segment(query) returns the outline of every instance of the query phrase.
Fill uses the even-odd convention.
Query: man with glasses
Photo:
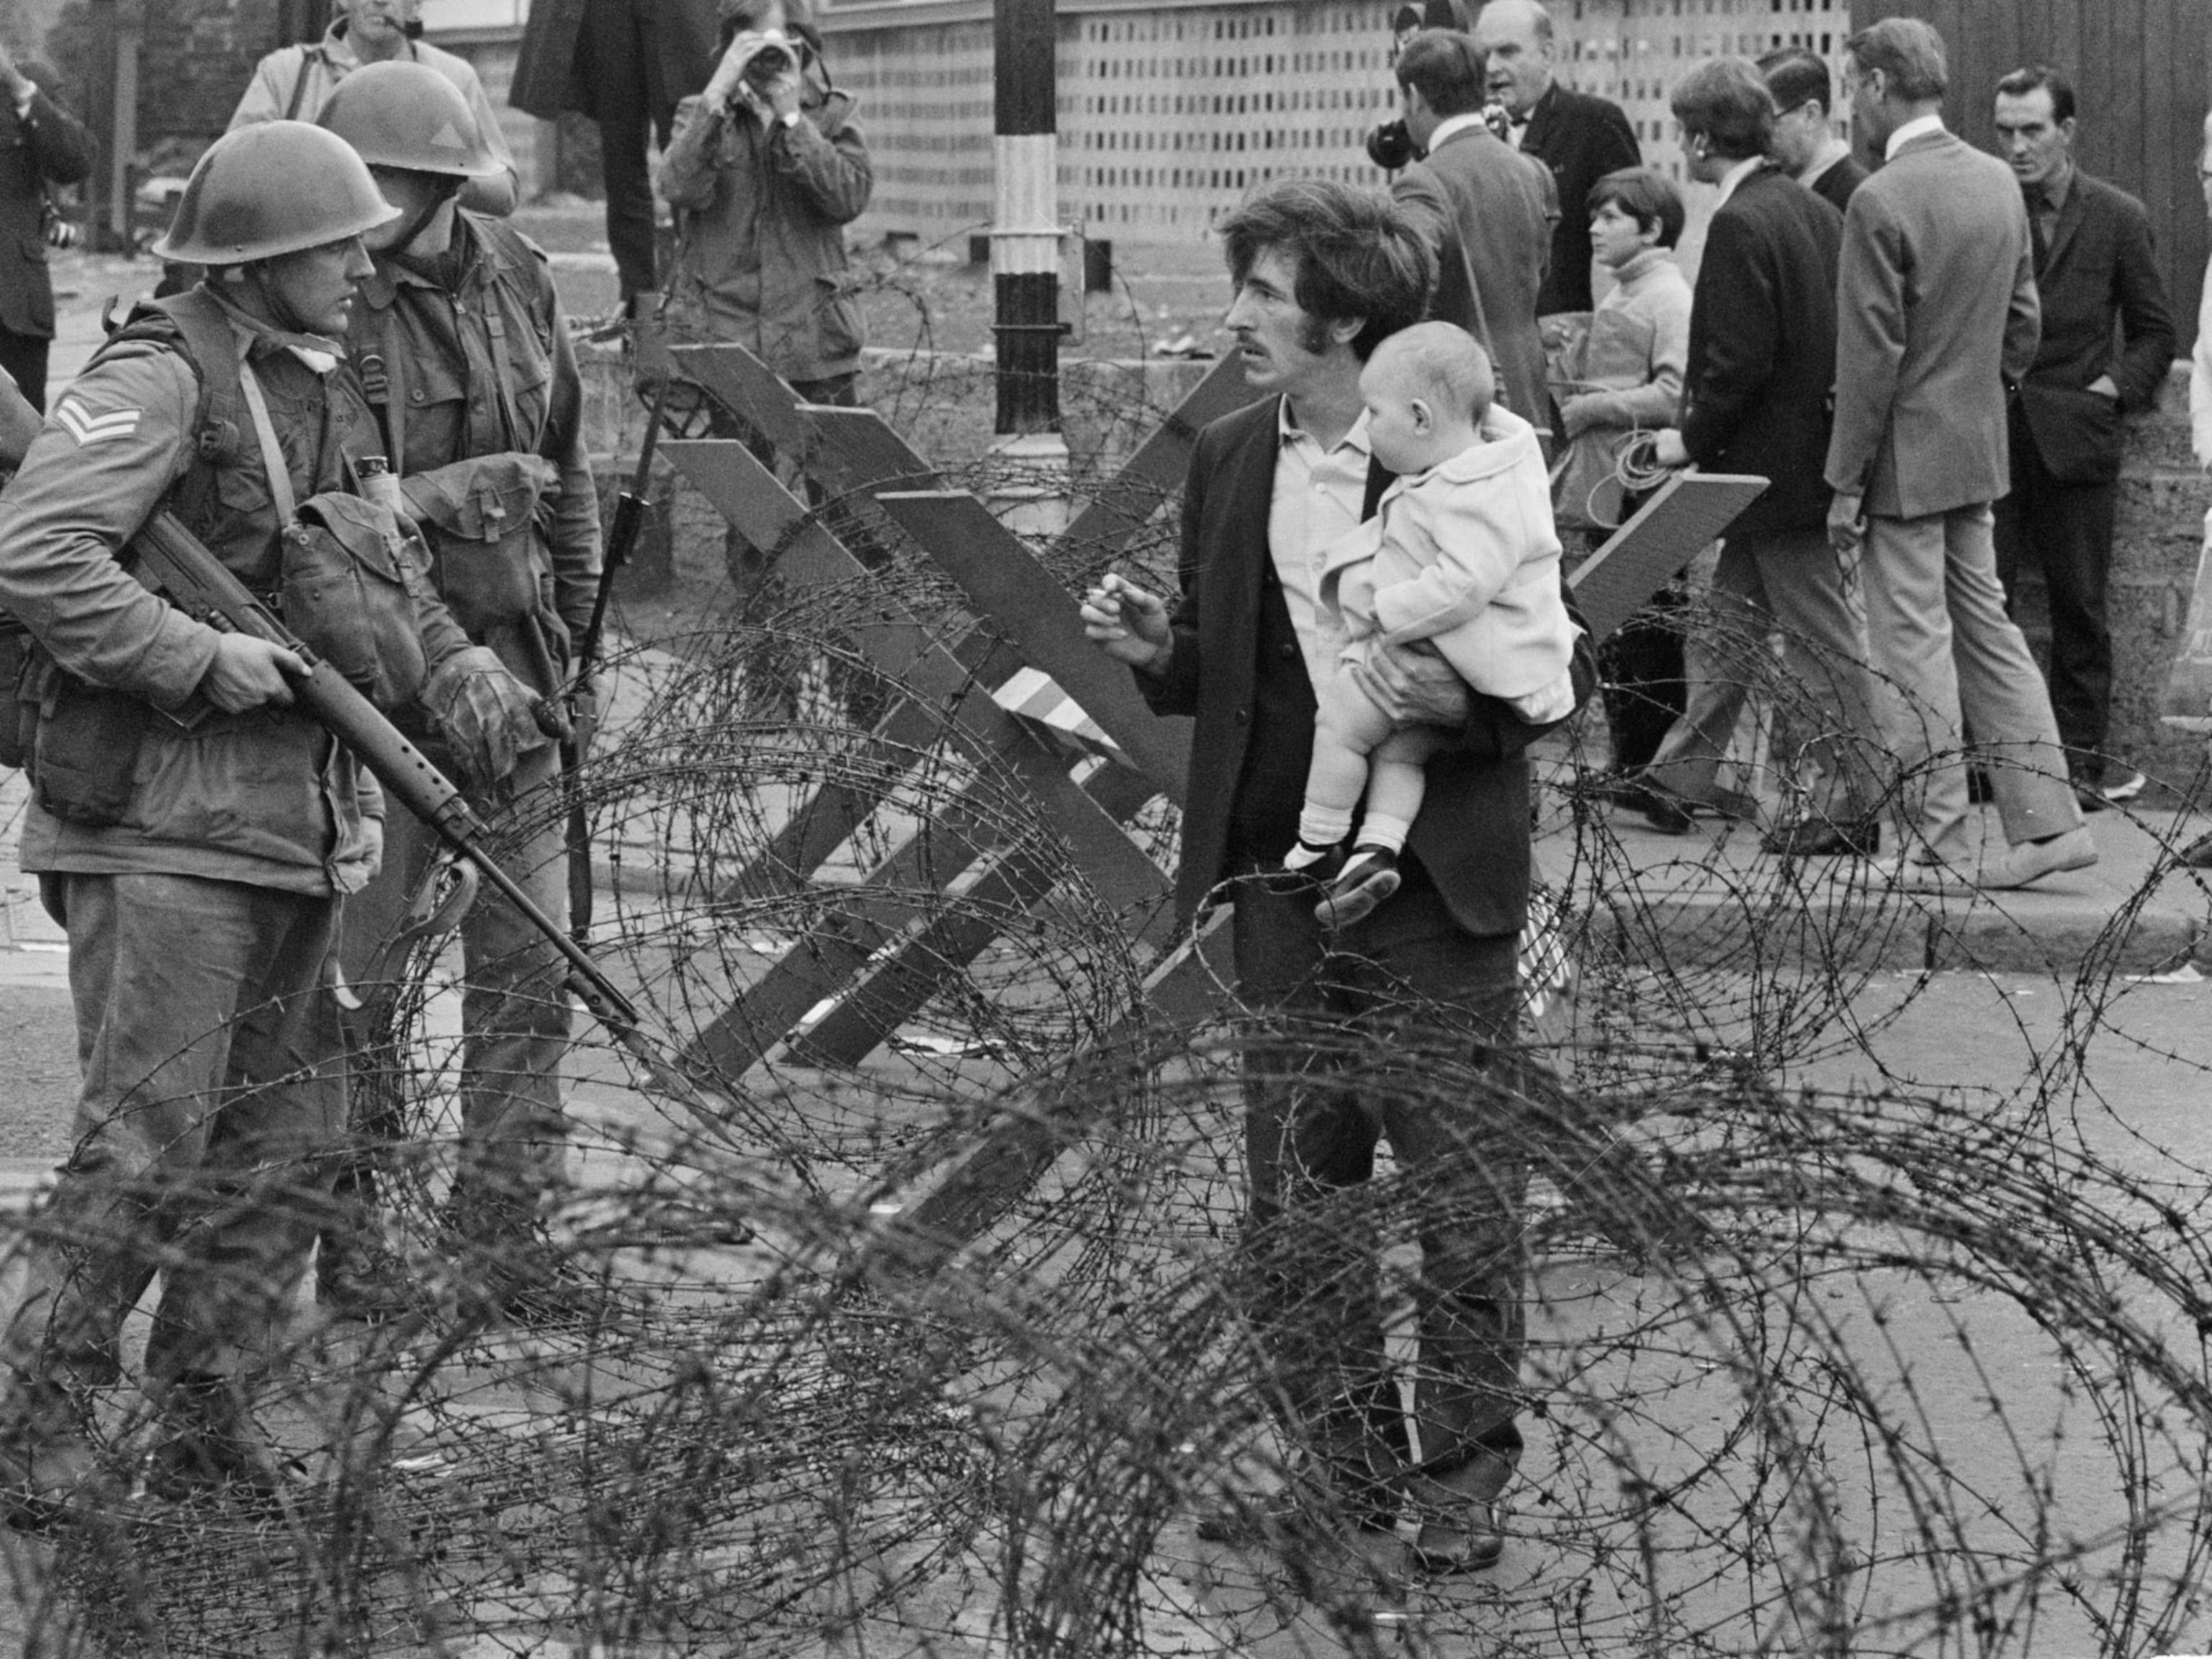
[[[1826,61],[1806,47],[1792,46],[1770,52],[1756,60],[1776,108],[1771,154],[1777,163],[1802,185],[1831,203],[1841,213],[1846,210],[1850,197],[1869,174],[1853,153],[1851,146],[1834,128],[1832,78]]]

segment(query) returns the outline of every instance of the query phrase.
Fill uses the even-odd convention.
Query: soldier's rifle
[[[698,1085],[669,1060],[671,1049],[590,955],[533,900],[484,848],[489,828],[452,782],[348,680],[301,640],[172,514],[161,510],[149,519],[131,544],[137,574],[183,611],[219,629],[256,637],[293,651],[307,666],[290,681],[296,701],[366,766],[395,799],[434,831],[441,842],[501,895],[566,959],[568,987],[616,1040],[640,1062],[653,1082],[720,1138],[726,1139],[730,1125],[708,1103]]]

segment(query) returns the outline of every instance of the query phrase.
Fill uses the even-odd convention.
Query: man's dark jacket
[[[508,100],[512,106],[547,120],[574,111],[599,120],[648,112],[665,143],[674,110],[682,99],[702,90],[718,61],[719,20],[715,0],[536,0],[529,10]],[[625,105],[642,95],[642,109],[608,108],[610,102]]]
[[[1814,179],[1809,181],[1807,187],[1832,204],[1840,215],[1847,210],[1850,197],[1869,175],[1869,170],[1852,153],[1846,151]]]
[[[85,128],[52,99],[47,89],[57,83],[53,71],[41,65],[26,67],[23,72],[37,88],[27,118],[18,118],[13,103],[0,93],[0,331],[32,338],[51,338],[54,332],[54,302],[42,219],[47,184],[75,184],[89,173],[95,151]]]
[[[1560,215],[1554,229],[1549,270],[1538,303],[1539,315],[1589,311],[1593,307],[1588,193],[1596,182],[1610,172],[1641,165],[1642,156],[1634,132],[1622,110],[1603,99],[1553,83],[1537,100],[1521,140],[1521,150],[1542,161],[1553,171]]]
[[[1836,370],[1836,295],[1843,219],[1830,204],[1767,163],[1743,179],[1711,221],[1694,293],[1680,429],[1691,458],[1705,471],[1765,476],[1771,486],[1735,523],[1730,534],[1755,535],[1821,527],[1832,495],[1822,477],[1831,433],[1830,397]]]
[[[1209,424],[1198,439],[1182,501],[1180,576],[1184,592],[1173,614],[1174,650],[1164,675],[1135,677],[1157,712],[1196,716],[1176,892],[1178,914],[1188,921],[1218,881],[1287,853],[1296,836],[1313,740],[1316,696],[1269,551],[1267,528],[1279,448],[1279,398],[1271,397]],[[1516,933],[1524,925],[1531,866],[1529,776],[1525,746],[1548,728],[1526,726],[1496,701],[1470,692],[1471,714],[1454,743],[1427,763],[1428,791],[1408,843],[1462,928],[1483,937]],[[1595,678],[1586,641],[1577,648],[1577,690],[1586,696]],[[1389,477],[1379,467],[1371,471],[1364,510],[1370,514]]]
[[[2036,357],[2011,408],[2026,421],[2044,465],[2062,483],[2100,483],[2118,477],[2124,441],[2120,411],[2144,410],[2153,400],[2175,356],[2175,328],[2157,265],[2150,223],[2144,205],[2133,196],[2076,169],[2036,279],[2042,306],[2042,331]],[[2121,404],[2086,390],[2092,381],[2109,373],[2120,389]],[[2116,316],[2124,343],[2116,356],[2112,345]]]

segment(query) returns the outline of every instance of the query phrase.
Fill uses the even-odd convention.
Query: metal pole
[[[1002,436],[1058,432],[1058,283],[1060,238],[1056,185],[1056,27],[1054,0],[995,0],[995,221],[991,243],[996,319],[997,411],[995,431]]]

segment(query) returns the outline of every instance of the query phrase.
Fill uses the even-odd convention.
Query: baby
[[[1494,374],[1483,347],[1457,325],[1431,321],[1393,334],[1376,348],[1359,379],[1373,457],[1397,475],[1370,520],[1327,550],[1320,588],[1324,624],[1345,637],[1334,675],[1316,689],[1319,711],[1297,843],[1284,861],[1291,872],[1321,865],[1348,836],[1364,791],[1367,805],[1353,852],[1316,909],[1331,928],[1359,921],[1398,889],[1397,860],[1425,793],[1425,762],[1453,736],[1442,727],[1407,723],[1391,711],[1404,705],[1396,689],[1448,666],[1472,688],[1502,700],[1525,722],[1541,725],[1566,716],[1576,704],[1569,667],[1577,630],[1564,603],[1547,466],[1530,424],[1493,404]]]

